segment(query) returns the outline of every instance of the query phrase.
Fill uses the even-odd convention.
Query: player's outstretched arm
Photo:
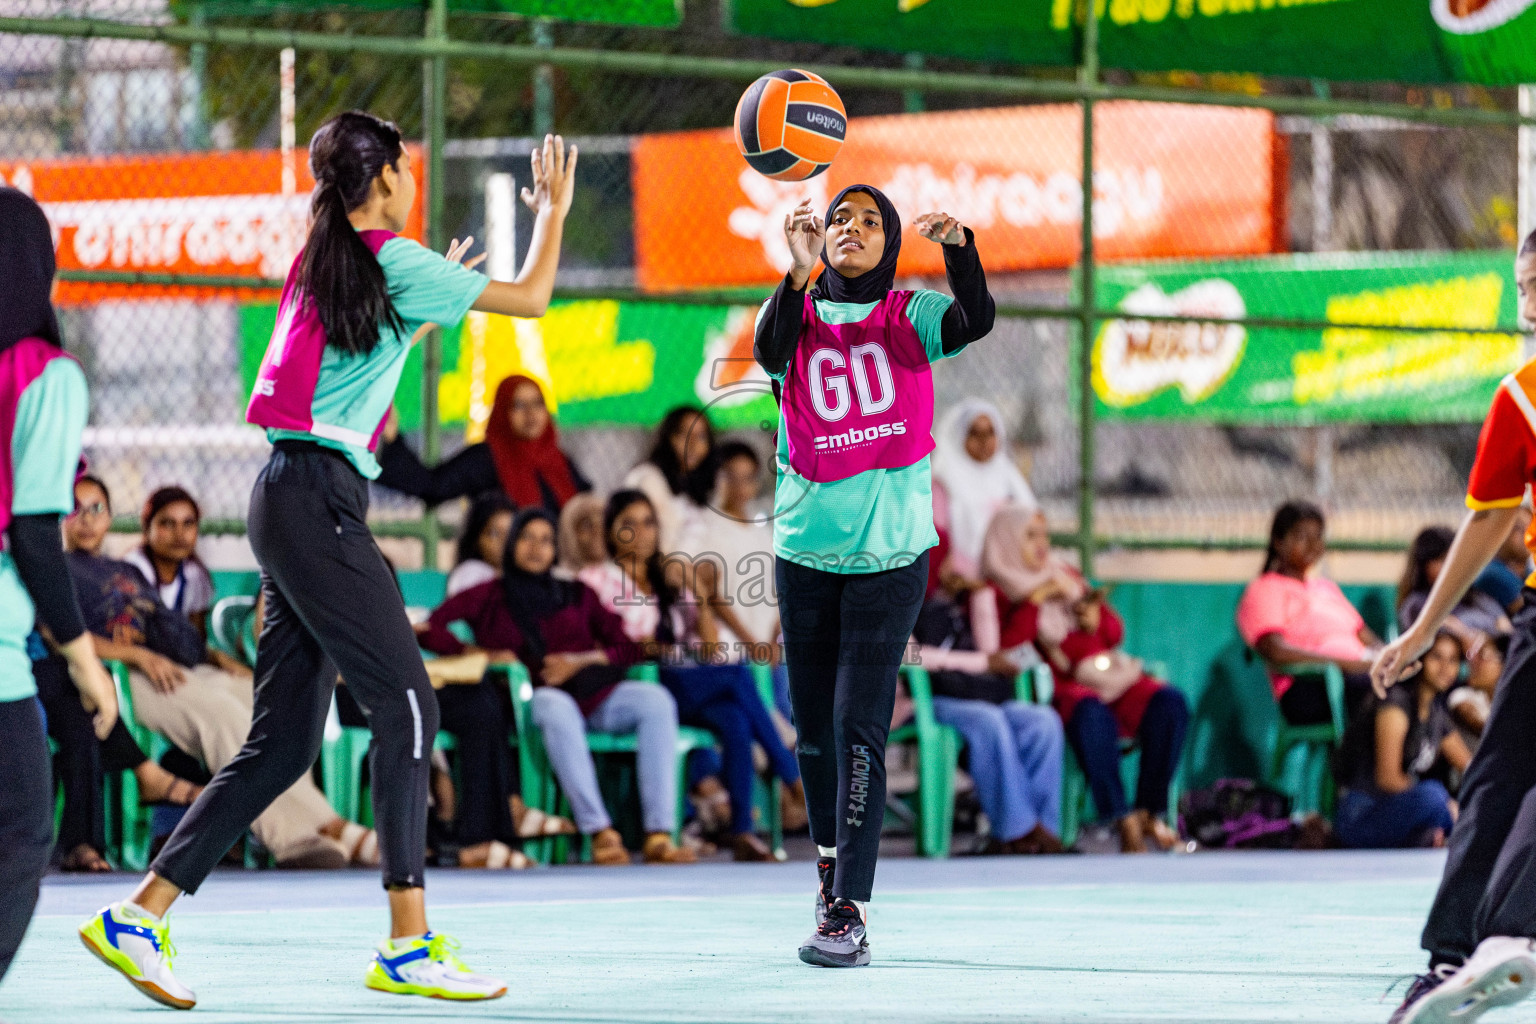
[[[812,201],[807,199],[785,218],[784,228],[791,257],[791,267],[767,303],[758,320],[754,340],[754,357],[769,374],[777,375],[785,372],[798,344],[804,313],[804,293],[825,244],[825,224],[814,212]]]
[[[995,321],[995,303],[988,289],[972,232],[953,216],[940,212],[921,215],[914,222],[920,236],[942,245],[948,284],[955,300],[943,317],[941,335],[944,354],[949,355],[990,333]]]
[[[1371,671],[1372,683],[1378,694],[1384,696],[1388,687],[1417,670],[1419,657],[1430,647],[1439,628],[1508,536],[1518,513],[1517,506],[1472,511],[1465,517],[1456,534],[1444,566],[1415,622],[1377,656]]]
[[[529,252],[521,271],[514,282],[490,282],[472,308],[479,311],[521,317],[543,316],[551,299],[558,267],[564,222],[572,203],[578,152],[574,144],[567,150],[561,136],[546,135],[543,146],[531,154],[534,187],[522,189],[522,200],[536,215]]]

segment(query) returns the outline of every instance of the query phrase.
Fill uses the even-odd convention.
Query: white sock
[[[125,900],[119,906],[122,911],[127,915],[144,919],[154,923],[161,923],[161,918],[151,913],[142,907],[131,901]]]
[[[828,847],[818,845],[817,849],[820,856],[830,858],[835,858],[837,854],[837,850],[836,847]]]

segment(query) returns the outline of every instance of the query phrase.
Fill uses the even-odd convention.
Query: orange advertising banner
[[[899,270],[904,275],[942,275],[941,250],[909,228],[917,214],[943,210],[973,229],[986,267],[997,272],[1068,267],[1077,260],[1081,229],[1081,114],[1074,104],[851,118],[846,143],[829,172],[805,182],[777,182],[748,169],[727,129],[643,136],[632,153],[637,275],[641,287],[654,291],[758,284],[773,281],[790,266],[783,219],[802,199],[812,198],[820,210],[843,185],[862,182],[885,190],[907,226]],[[1094,224],[1098,258],[1108,260],[1261,254],[1276,251],[1276,170],[1280,157],[1272,115],[1265,111],[1112,101],[1095,107]]]
[[[60,269],[284,278],[304,241],[312,183],[305,152],[295,152],[286,171],[280,151],[221,152],[74,158],[32,161],[0,161],[0,184],[10,184],[33,195],[47,213],[55,235],[57,262]],[[55,298],[63,306],[107,299],[197,295],[201,289],[59,282]],[[406,233],[417,240],[422,236],[421,201],[416,202]],[[420,175],[420,147],[411,146],[412,160]],[[273,296],[270,290],[251,294]]]

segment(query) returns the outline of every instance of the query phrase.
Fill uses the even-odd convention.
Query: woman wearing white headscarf
[[[936,450],[932,458],[936,514],[940,527],[947,530],[950,546],[945,572],[974,581],[979,578],[981,552],[987,527],[998,507],[1009,502],[1031,509],[1040,507],[1028,483],[1008,455],[1002,414],[992,402],[973,397],[958,404],[945,415],[935,431]]]

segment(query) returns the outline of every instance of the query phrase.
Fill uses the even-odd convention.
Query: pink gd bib
[[[824,323],[816,314],[813,300],[807,295],[801,338],[785,378],[781,403],[791,468],[805,479],[820,483],[841,480],[871,469],[896,469],[915,464],[932,451],[933,390],[931,369],[924,345],[904,311],[912,292],[892,290],[862,322],[836,325]]]

